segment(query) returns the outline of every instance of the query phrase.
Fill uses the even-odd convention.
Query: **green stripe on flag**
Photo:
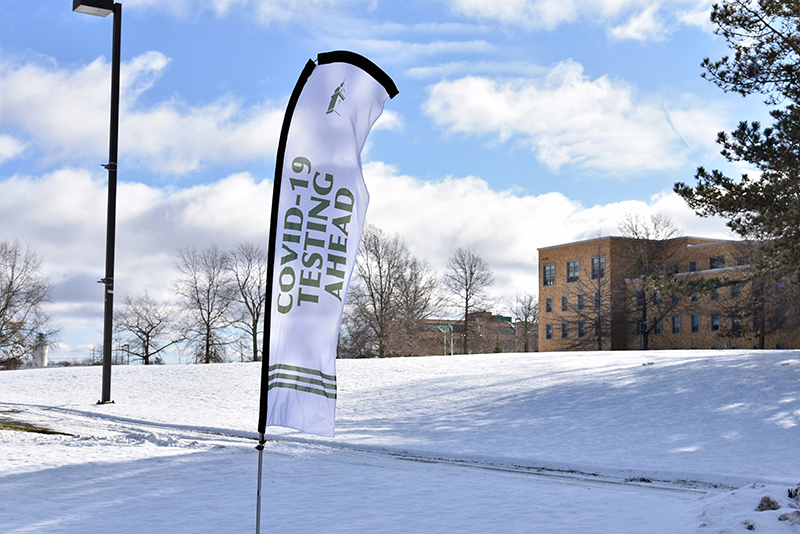
[[[301,367],[282,364],[274,364],[269,367],[269,372],[271,373],[276,370],[280,370],[297,372],[311,375],[318,376],[323,379],[334,382],[336,381],[336,375],[329,375],[325,374],[318,370],[314,369]]]
[[[335,383],[324,382],[324,381],[297,375],[281,373],[270,374],[269,380],[272,381],[278,379],[292,380],[321,387],[325,389],[331,389],[336,390],[336,384]]]
[[[335,400],[337,397],[335,390],[332,392],[307,387],[294,383],[271,381],[268,386],[268,390],[272,390],[274,388],[280,388],[291,389],[308,393],[315,394],[326,397],[326,398]]]
[[[276,364],[269,367],[268,391],[276,387],[295,390],[318,395],[331,399],[337,399],[337,392],[336,376],[325,374],[318,370],[302,367],[280,364]]]

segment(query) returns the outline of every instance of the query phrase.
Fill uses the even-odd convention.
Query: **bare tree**
[[[464,330],[462,340],[462,352],[467,354],[468,338],[471,332],[469,326],[470,313],[480,310],[488,305],[487,289],[494,283],[493,275],[488,265],[483,258],[471,250],[458,248],[448,261],[448,269],[444,275],[444,284],[453,295],[453,302],[463,312],[464,322]]]
[[[150,365],[163,351],[181,341],[180,337],[175,330],[172,312],[164,302],[155,301],[145,289],[143,295],[133,298],[128,295],[124,296],[124,307],[115,317],[115,329],[129,345],[128,353],[140,359],[144,365]]]
[[[397,315],[397,324],[394,335],[396,350],[400,353],[406,355],[419,355],[428,353],[428,336],[423,334],[428,330],[425,321],[441,310],[443,303],[439,288],[438,278],[428,263],[424,261],[420,261],[409,255],[397,283],[396,311]]]
[[[371,224],[364,232],[351,286],[348,294],[340,345],[343,352],[355,355],[373,353],[381,357],[425,353],[428,336],[425,322],[441,305],[437,277],[428,264],[413,257],[401,237],[397,235],[391,236]]]
[[[228,267],[236,289],[231,311],[234,327],[240,329],[250,341],[253,361],[259,361],[259,337],[263,329],[263,317],[266,298],[267,268],[267,254],[258,246],[248,242],[239,242],[229,256]]]
[[[337,347],[337,357],[344,358],[354,358],[367,356],[374,353],[374,346],[372,334],[367,324],[356,315],[356,311],[351,305],[351,296],[353,287],[352,283],[347,298],[347,306],[343,315]]]
[[[626,213],[618,227],[623,237],[630,238],[628,251],[633,257],[633,264],[639,275],[662,274],[664,267],[669,261],[670,257],[665,254],[663,243],[680,236],[680,232],[669,217],[663,214],[652,214],[649,219],[637,214]]]
[[[627,274],[627,278],[636,281],[637,287],[634,301],[632,305],[631,312],[637,333],[640,337],[643,351],[649,349],[649,335],[662,327],[662,320],[669,315],[680,301],[671,295],[662,295],[660,278],[673,271],[673,265],[679,259],[674,257],[674,248],[665,246],[667,242],[681,235],[672,220],[662,214],[652,214],[649,220],[639,215],[626,214],[619,226],[622,235],[627,238],[628,250],[631,260],[632,271]]]
[[[12,369],[18,367],[31,356],[33,350],[40,342],[40,333],[51,343],[58,330],[50,324],[50,318],[43,308],[51,299],[52,285],[48,279],[41,274],[41,260],[35,252],[18,241],[0,241],[0,369]]]
[[[397,316],[397,292],[403,270],[408,260],[409,253],[403,241],[398,235],[390,236],[375,226],[369,224],[363,235],[354,271],[355,279],[347,298],[351,303],[350,312],[352,321],[365,324],[374,342],[376,352],[379,357],[385,357],[389,354],[391,327]]]
[[[230,258],[214,244],[199,252],[194,246],[180,249],[175,265],[181,275],[174,283],[174,291],[181,300],[184,307],[182,331],[185,339],[193,350],[195,363],[214,363],[226,361],[226,348],[230,341],[227,330],[231,325],[229,309],[234,297],[235,288],[232,282],[229,268]]]
[[[511,304],[511,311],[516,319],[517,334],[517,338],[522,337],[523,341],[523,352],[530,352],[538,349],[539,304],[536,296],[530,293],[517,294]]]

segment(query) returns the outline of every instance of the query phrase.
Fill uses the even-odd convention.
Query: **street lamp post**
[[[109,162],[103,166],[108,170],[108,197],[106,239],[106,254],[105,277],[100,281],[104,286],[103,373],[102,390],[102,397],[98,404],[111,403],[111,386],[112,342],[115,240],[117,173],[119,117],[120,73],[120,54],[122,5],[111,0],[73,0],[73,11],[88,14],[105,17],[113,12],[113,31],[110,122],[109,149]]]

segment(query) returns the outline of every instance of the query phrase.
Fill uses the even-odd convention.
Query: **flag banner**
[[[271,425],[287,427],[322,436],[333,436],[337,395],[336,364],[337,342],[348,285],[356,259],[365,219],[369,196],[362,174],[361,152],[371,128],[383,111],[385,101],[398,93],[392,79],[369,60],[353,52],[338,51],[319,54],[316,63],[309,60],[291,96],[283,122],[277,157],[273,194],[269,250],[269,262],[259,423],[259,434]]]

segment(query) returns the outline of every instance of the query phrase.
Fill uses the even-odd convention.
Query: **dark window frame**
[[[605,279],[605,275],[606,261],[605,255],[599,255],[601,256],[591,257],[591,280],[598,280]]]
[[[543,286],[554,286],[556,279],[556,263],[550,263],[543,265]]]
[[[580,281],[580,260],[568,260],[566,263],[566,283],[575,283]]]

